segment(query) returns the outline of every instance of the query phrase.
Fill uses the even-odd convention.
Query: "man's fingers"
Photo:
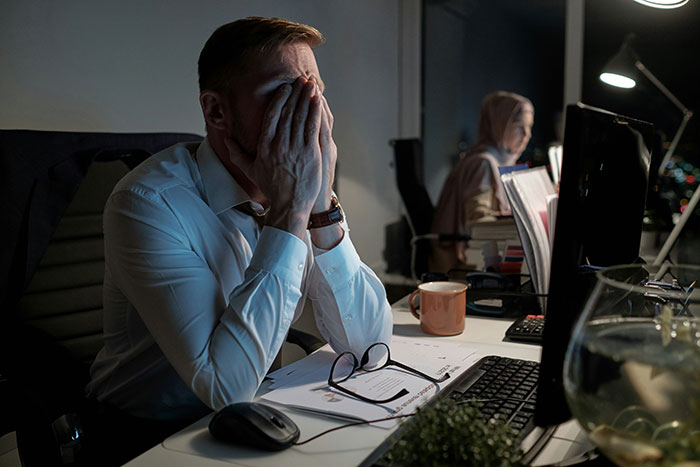
[[[292,86],[288,84],[285,84],[279,87],[270,103],[268,104],[261,129],[260,141],[268,145],[274,137],[276,133],[281,110],[287,101],[292,90]]]
[[[304,85],[306,81],[304,78],[300,77],[294,83],[291,93],[282,108],[277,126],[276,137],[281,142],[289,143],[292,123],[292,118],[294,114]]]
[[[327,147],[331,144],[332,140],[332,134],[333,118],[326,100],[324,96],[321,96],[321,102],[322,116],[320,132],[320,142],[322,147]]]
[[[304,127],[304,141],[307,145],[313,142],[319,141],[319,136],[322,125],[322,113],[323,113],[321,100],[320,96],[317,94],[310,99],[308,115]]]
[[[314,82],[310,80],[305,83],[296,109],[294,113],[291,131],[291,143],[294,145],[305,145],[306,139],[306,124],[310,109],[311,96],[313,95],[315,88]]]
[[[242,170],[246,175],[250,174],[253,162],[253,159],[249,155],[245,154],[238,144],[230,137],[224,137],[224,142],[228,151],[230,161]]]

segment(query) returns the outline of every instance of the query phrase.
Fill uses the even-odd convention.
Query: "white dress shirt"
[[[306,297],[312,300],[317,328],[336,352],[352,351],[359,357],[370,344],[378,341],[389,342],[392,331],[391,314],[383,286],[371,269],[361,262],[349,238],[347,225],[343,223],[344,237],[336,247],[327,251],[313,247],[308,231],[304,241],[287,232],[270,227],[260,228],[255,218],[233,207],[245,204],[260,209],[228,173],[206,139],[201,143],[179,144],[153,156],[119,181],[106,204],[104,216],[106,270],[104,284],[104,345],[91,369],[91,380],[86,389],[88,394],[141,417],[168,419],[195,417],[212,408],[218,410],[231,403],[251,399],[283,344],[292,322],[301,314]]]

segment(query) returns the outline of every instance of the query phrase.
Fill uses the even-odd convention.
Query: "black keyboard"
[[[545,315],[528,315],[518,319],[507,329],[505,336],[506,340],[513,341],[517,341],[533,343],[541,343],[544,327]]]
[[[457,383],[446,390],[449,397],[458,402],[475,404],[485,416],[506,422],[518,435],[522,440],[534,427],[533,417],[535,409],[537,386],[539,371],[539,363],[531,361],[494,356],[488,356],[483,358],[473,367],[465,373],[466,377],[460,379]]]
[[[536,399],[536,389],[539,372],[539,363],[531,361],[495,356],[485,356],[465,372],[459,375],[453,384],[439,392],[435,400],[450,397],[458,403],[475,404],[485,417],[502,420],[509,424],[518,440],[524,440],[534,429],[534,415]],[[390,465],[381,459],[385,452],[403,436],[403,430],[399,429],[372,452],[362,465],[368,465],[384,467]],[[554,429],[548,429],[542,433],[532,433],[537,435],[524,449],[523,465],[528,465],[551,437]],[[412,423],[409,418],[406,423]]]

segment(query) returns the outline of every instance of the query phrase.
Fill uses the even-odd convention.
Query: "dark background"
[[[628,33],[634,33],[636,37],[633,46],[643,64],[689,109],[696,109],[700,100],[699,76],[700,70],[700,2],[690,2],[681,8],[670,10],[654,9],[637,4],[631,1],[612,0],[587,0],[584,59],[583,91],[582,95],[584,102],[652,122],[670,141],[681,121],[681,112],[647,79],[639,79],[636,88],[625,90],[603,85],[598,79],[598,75],[608,59],[617,51]],[[700,120],[696,115],[689,123],[679,144],[678,153],[691,156],[693,152],[697,153]]]
[[[450,162],[454,162],[458,153],[474,143],[481,99],[487,94],[497,90],[511,91],[528,97],[535,105],[535,121],[531,143],[526,150],[525,159],[543,158],[548,144],[556,139],[555,122],[562,109],[563,83],[565,7],[562,0],[426,0],[424,16],[424,136],[427,158],[440,159],[449,151]]]
[[[443,181],[459,152],[474,143],[480,102],[484,95],[498,89],[513,91],[531,98],[535,107],[535,122],[532,139],[521,159],[534,165],[547,164],[546,151],[548,145],[559,138],[555,128],[563,108],[564,54],[566,1],[560,0],[424,0],[424,98],[423,133],[425,152],[426,183],[435,203]],[[650,8],[629,0],[586,0],[581,101],[590,105],[653,123],[657,131],[656,157],[662,158],[681,121],[682,113],[650,82],[642,76],[635,88],[626,91],[603,84],[598,77],[603,66],[618,50],[628,34],[635,34],[633,47],[644,65],[690,110],[699,110],[700,92],[700,1],[695,0],[678,9],[668,10]],[[660,179],[649,200],[650,214],[646,220],[648,229],[671,230],[671,215],[678,215],[698,184],[700,177],[700,114],[690,120],[677,148],[670,174]],[[700,208],[691,216],[686,235],[700,230]],[[690,252],[699,257],[696,249]]]

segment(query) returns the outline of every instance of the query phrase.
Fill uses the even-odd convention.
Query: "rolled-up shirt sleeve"
[[[233,263],[225,266],[231,271],[230,276],[237,285],[229,294],[223,290],[217,272],[196,249],[191,240],[193,234],[173,213],[174,208],[169,202],[152,193],[121,192],[113,194],[105,212],[105,255],[111,277],[134,308],[168,361],[185,383],[205,405],[216,410],[234,402],[251,399],[283,343],[302,295],[301,287],[309,248],[304,242],[286,232],[267,227],[263,229],[251,258],[246,259],[244,253],[231,255]],[[248,243],[231,241],[231,248],[246,248]]]

